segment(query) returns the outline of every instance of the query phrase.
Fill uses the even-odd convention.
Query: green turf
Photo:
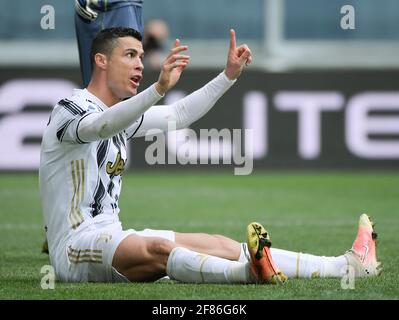
[[[269,229],[274,247],[325,255],[339,255],[349,248],[356,234],[358,215],[367,211],[376,221],[379,234],[378,255],[384,266],[384,272],[380,277],[368,279],[356,279],[354,290],[342,290],[340,279],[290,279],[285,286],[251,285],[195,285],[181,284],[170,281],[147,284],[65,284],[57,282],[54,290],[43,290],[40,286],[40,268],[48,263],[48,258],[40,250],[44,234],[42,223],[37,178],[35,174],[0,174],[0,299],[257,299],[399,299],[398,257],[399,239],[399,173],[350,173],[346,172],[322,173],[279,173],[254,174],[250,176],[234,176],[229,173],[216,174],[196,173],[143,173],[124,176],[124,188],[120,202],[122,211],[121,218],[125,227],[171,229],[182,232],[203,232],[223,234],[244,242],[246,225],[254,219],[262,223]]]

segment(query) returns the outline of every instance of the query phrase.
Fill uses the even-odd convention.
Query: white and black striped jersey
[[[41,197],[50,255],[54,252],[61,252],[57,249],[62,241],[66,241],[70,235],[86,226],[106,220],[119,220],[119,208],[118,203],[122,182],[122,176],[127,160],[127,139],[138,136],[145,136],[150,129],[169,130],[168,122],[173,121],[178,129],[185,128],[204,115],[229,88],[234,84],[235,80],[229,80],[223,72],[198,90],[168,106],[153,105],[162,98],[155,89],[155,84],[130,99],[120,102],[110,109],[99,99],[87,90],[76,90],[72,97],[59,101],[52,112],[42,140],[39,174]],[[100,129],[107,123],[102,121],[106,118],[111,121],[113,128],[118,128],[119,119],[129,119],[130,126],[109,138],[101,138],[102,134],[96,131],[95,141],[88,143],[78,134],[84,135],[85,130],[79,127],[79,123],[83,120],[81,127],[98,128],[89,122],[93,120]],[[136,110],[146,110],[144,115]]]
[[[97,98],[85,89],[75,91],[72,97],[59,101],[53,110],[43,136],[39,174],[42,203],[50,252],[53,250],[52,246],[58,246],[61,241],[65,241],[69,234],[83,223],[90,224],[94,218],[102,215],[101,219],[118,219],[119,208],[118,203],[122,182],[122,176],[127,160],[127,140],[133,136],[142,123],[143,117],[142,115],[132,126],[111,138],[87,143],[79,137],[77,128],[82,119],[93,112],[102,112],[108,108]]]

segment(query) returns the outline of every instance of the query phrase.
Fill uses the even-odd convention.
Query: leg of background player
[[[100,22],[103,18],[102,17],[102,13],[99,13],[97,19],[91,22],[85,20],[81,17],[75,12],[75,29],[78,46],[79,53],[80,67],[83,84],[83,87],[85,87],[89,84],[91,76],[92,69],[91,62],[91,45],[94,38],[97,33],[101,30],[101,26]]]
[[[80,64],[83,82],[83,87],[87,86],[90,80],[92,71],[91,64],[91,45],[94,38],[101,29],[116,27],[129,27],[139,31],[143,36],[144,26],[143,28],[142,8],[134,5],[130,5],[119,8],[115,8],[104,12],[98,12],[98,16],[97,19],[91,22],[86,21],[75,12],[75,28],[78,44]]]

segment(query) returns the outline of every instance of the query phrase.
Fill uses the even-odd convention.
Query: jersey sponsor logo
[[[106,167],[106,172],[111,176],[115,176],[122,175],[123,172],[125,167],[125,161],[126,160],[122,159],[121,154],[122,153],[118,152],[117,156],[113,164],[110,160],[107,164]]]

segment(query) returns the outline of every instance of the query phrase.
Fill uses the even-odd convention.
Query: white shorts
[[[142,236],[153,237],[160,237],[175,242],[175,235],[174,231],[145,229],[141,231],[137,231],[133,229],[123,230],[120,221],[113,222],[91,225],[86,227],[72,236],[66,243],[61,254],[56,254],[58,261],[52,261],[58,280],[66,282],[128,282],[127,278],[122,275],[112,267],[113,256],[120,243],[128,236],[133,234]]]

